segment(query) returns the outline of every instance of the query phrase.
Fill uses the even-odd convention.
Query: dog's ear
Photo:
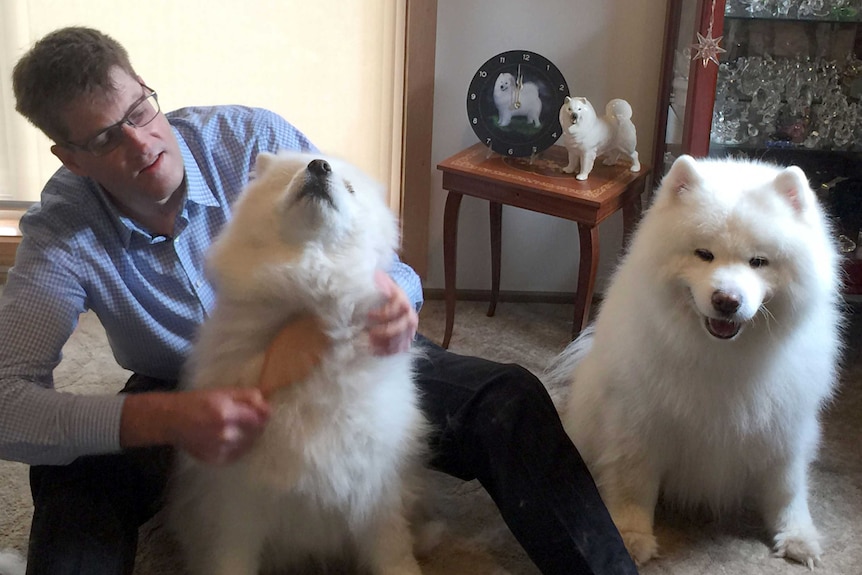
[[[253,170],[252,179],[261,177],[275,161],[277,156],[272,153],[264,151],[259,153],[256,158]]]
[[[807,210],[813,198],[813,194],[808,181],[803,171],[798,166],[791,166],[781,171],[776,177],[774,181],[775,188],[790,204],[796,212],[801,213]]]
[[[684,154],[676,159],[662,182],[662,189],[668,190],[676,195],[696,188],[701,181],[701,177],[697,169],[696,161],[693,157]]]

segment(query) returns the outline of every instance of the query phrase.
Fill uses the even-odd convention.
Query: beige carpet
[[[844,375],[840,393],[825,418],[825,441],[811,478],[811,511],[824,537],[823,565],[816,571],[822,575],[862,575],[862,542],[854,529],[862,527],[862,355],[862,313],[852,316]],[[642,575],[719,575],[802,574],[805,568],[771,557],[766,536],[755,517],[746,513],[716,521],[707,518],[689,517],[662,510],[659,514],[657,531],[664,556],[641,569]],[[449,527],[443,542],[424,566],[427,575],[537,574],[537,570],[531,565],[498,516],[493,504],[476,482],[463,483],[438,474],[434,486],[434,503]],[[538,374],[567,341],[573,307],[565,305],[500,303],[495,318],[486,318],[484,304],[459,301],[451,350],[500,360],[519,362]],[[117,390],[127,375],[112,363],[100,325],[92,315],[86,315],[68,345],[56,378],[67,391],[86,393]],[[25,547],[31,510],[24,465],[0,461],[0,547]],[[181,574],[172,543],[157,518],[145,527],[136,574],[144,575]],[[443,332],[443,304],[438,301],[429,301],[421,314],[421,332],[439,342]],[[551,390],[557,400],[563,390]]]

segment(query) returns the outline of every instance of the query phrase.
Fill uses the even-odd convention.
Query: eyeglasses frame
[[[91,149],[91,143],[102,135],[112,130],[116,130],[124,125],[128,125],[137,129],[145,126],[152,122],[160,113],[160,107],[157,92],[141,82],[140,86],[149,92],[144,94],[133,103],[121,120],[102,129],[90,138],[83,144],[79,144],[69,141],[64,142],[66,146],[84,151],[98,157],[104,156],[115,150],[122,143],[122,139],[117,140],[117,144],[104,151],[97,152]],[[135,124],[129,119],[142,103],[152,97],[155,103],[155,114],[146,122],[142,124]]]

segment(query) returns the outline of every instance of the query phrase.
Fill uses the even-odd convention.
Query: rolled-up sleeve
[[[421,309],[424,300],[421,281],[417,273],[408,265],[396,259],[388,272],[390,276],[402,289],[407,295],[417,312]]]

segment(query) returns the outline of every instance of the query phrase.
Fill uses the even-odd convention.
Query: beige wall
[[[393,114],[393,102],[400,107],[404,8],[405,0],[244,0],[151,0],[147,2],[119,0],[1,0],[0,9],[4,45],[15,57],[4,62],[3,77],[8,80],[12,62],[43,34],[64,25],[86,25],[104,30],[126,46],[136,69],[159,94],[164,111],[190,105],[238,103],[269,108],[283,115],[307,134],[321,149],[350,159],[380,179],[389,181],[393,170],[393,145],[400,146],[400,113]],[[18,168],[12,179],[27,199],[37,199],[41,185],[59,164],[48,151],[49,142],[15,114],[8,85],[3,87],[1,128],[14,135],[0,141],[14,143],[14,148],[30,151],[31,169]]]

